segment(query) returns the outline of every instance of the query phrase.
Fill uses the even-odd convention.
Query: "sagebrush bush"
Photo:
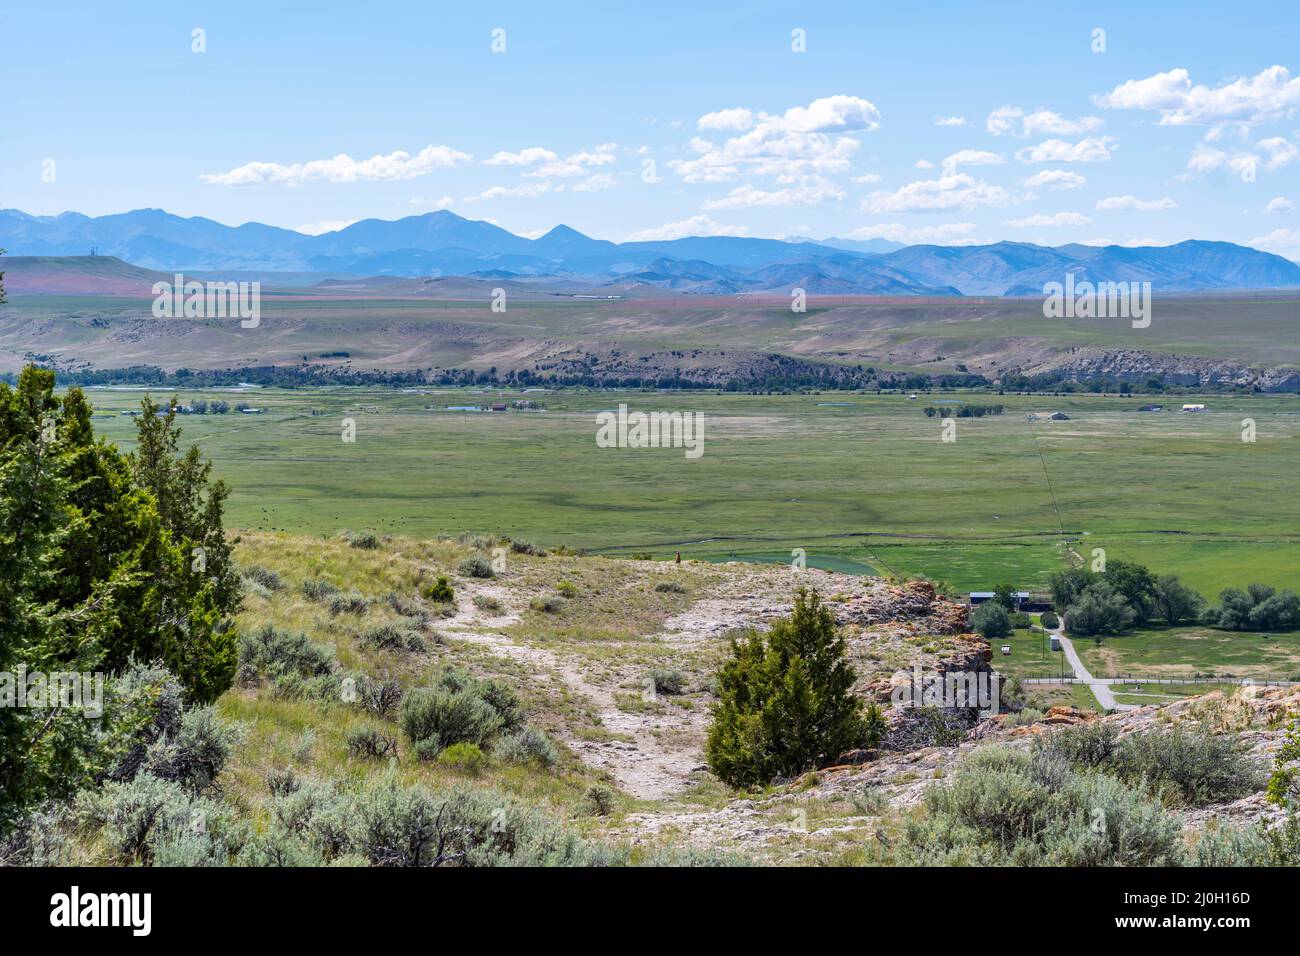
[[[487,579],[495,577],[495,572],[490,561],[482,556],[476,555],[462,561],[458,568],[459,573],[463,576],[474,578]]]
[[[557,613],[563,608],[564,604],[563,600],[558,596],[540,596],[530,600],[530,608],[535,611],[543,613]]]
[[[417,631],[390,623],[385,623],[368,628],[362,632],[358,640],[358,647],[365,649],[380,649],[398,651],[425,651],[425,641]]]
[[[251,565],[240,568],[242,577],[256,582],[268,591],[275,592],[283,590],[284,583],[280,575],[276,572],[258,565]]]
[[[1214,736],[1200,731],[1187,731],[1175,726],[1172,730],[1129,735],[1121,741],[1115,764],[1115,772],[1121,779],[1143,783],[1172,804],[1196,806],[1239,798],[1260,789],[1266,783],[1263,771],[1239,747],[1236,737],[1231,735]]]
[[[513,552],[521,554],[534,555],[543,555],[543,551],[531,543],[523,540],[511,540],[510,545]]]
[[[453,691],[442,688],[422,688],[411,691],[404,700],[401,720],[403,732],[414,744],[431,740],[437,741],[440,749],[462,741],[483,745],[502,730],[503,723],[495,708],[472,690]]]
[[[476,608],[491,613],[496,613],[502,611],[502,605],[499,600],[489,595],[483,595],[481,594],[474,597],[473,602]]]
[[[306,579],[302,585],[302,593],[310,600],[322,603],[341,591],[338,587],[323,579]]]
[[[649,679],[653,684],[656,692],[669,695],[678,695],[684,692],[686,680],[684,675],[680,670],[672,669],[652,669],[649,675]]]
[[[555,745],[546,734],[535,728],[526,726],[513,733],[503,737],[493,748],[493,754],[504,762],[521,764],[535,762],[545,768],[551,768],[559,762],[559,754]]]
[[[585,810],[588,814],[596,816],[607,816],[612,812],[614,800],[614,793],[607,785],[597,783],[591,786],[585,794],[584,803]]]
[[[76,797],[75,810],[83,827],[98,832],[111,861],[119,865],[158,862],[162,865],[226,865],[248,838],[250,828],[234,819],[232,810],[228,805],[189,794],[178,784],[142,772],[131,781],[106,783],[101,789],[83,791]]]
[[[930,787],[923,800],[924,817],[908,821],[897,858],[902,864],[981,866],[1009,865],[1130,866],[1178,865],[1185,861],[1180,821],[1156,802],[1105,773],[1071,771],[1058,753],[1042,758],[1011,747],[993,746],[978,750],[959,765],[948,785]]]
[[[263,679],[276,679],[289,676],[311,677],[331,674],[335,667],[335,651],[330,645],[312,641],[305,634],[284,631],[267,622],[259,630],[243,634],[240,640],[238,674],[241,682],[251,684]]]
[[[378,536],[374,532],[368,531],[361,532],[345,532],[345,537],[350,547],[366,550],[373,550],[378,548],[380,543]]]
[[[357,683],[358,701],[365,710],[377,716],[386,718],[391,717],[402,697],[401,685],[396,679],[364,676]]]
[[[1190,731],[1180,727],[1132,734],[1120,739],[1112,724],[1089,722],[1035,738],[1035,754],[1055,754],[1077,769],[1100,769],[1130,784],[1144,786],[1168,803],[1193,806],[1239,798],[1264,786],[1264,772],[1240,749],[1235,735],[1216,736],[1200,730]]]
[[[370,599],[354,589],[346,593],[335,593],[328,600],[327,606],[331,614],[336,616],[344,613],[363,614],[368,610]]]
[[[664,593],[685,594],[688,590],[681,584],[674,581],[664,581],[656,584],[653,589],[657,592]]]
[[[397,743],[395,738],[373,727],[358,727],[348,731],[345,738],[349,756],[362,759],[377,759],[390,755],[396,755]]]

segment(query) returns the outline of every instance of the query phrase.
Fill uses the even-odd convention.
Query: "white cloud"
[[[967,121],[964,116],[956,115],[951,116],[943,116],[937,117],[934,121],[934,125],[942,127],[958,127],[967,125]]]
[[[1271,214],[1294,211],[1296,207],[1294,203],[1286,197],[1279,196],[1271,199],[1263,211],[1267,214]]]
[[[919,159],[914,163],[915,168],[922,170],[934,169],[934,164],[928,160],[924,159]]]
[[[722,225],[717,223],[704,213],[678,222],[667,223],[661,226],[632,233],[625,237],[624,242],[663,241],[695,236],[743,236],[748,232],[743,227]]]
[[[735,130],[739,131],[748,129],[753,125],[754,115],[751,110],[743,108],[721,110],[706,114],[700,117],[697,122],[697,127],[702,130],[706,129]]]
[[[355,218],[347,220],[323,220],[319,222],[297,226],[294,231],[311,236],[317,236],[327,233],[338,231],[356,222]]]
[[[862,175],[850,178],[852,182],[860,184],[871,184],[880,182],[882,178],[878,173],[864,173]]]
[[[1300,158],[1300,147],[1281,137],[1273,137],[1259,141],[1254,145],[1270,154],[1264,166],[1271,170],[1290,164]]]
[[[706,210],[763,207],[782,207],[794,205],[812,205],[826,200],[843,198],[845,192],[827,181],[823,180],[808,186],[785,188],[773,191],[765,191],[748,184],[735,188],[724,197],[705,201],[702,206]]]
[[[1278,253],[1294,260],[1300,261],[1300,229],[1277,229],[1265,235],[1251,239],[1247,244],[1250,246]]]
[[[515,153],[504,151],[497,152],[491,157],[483,161],[485,165],[529,166],[547,162],[553,162],[559,158],[556,153],[542,147],[530,147]]]
[[[1022,219],[1005,221],[1004,225],[1015,227],[1052,227],[1081,226],[1092,222],[1089,218],[1079,213],[1073,212],[1059,212],[1051,215],[1035,214]]]
[[[542,147],[530,147],[514,153],[501,151],[484,161],[484,165],[515,166],[528,168],[522,175],[531,178],[562,178],[587,175],[593,166],[609,165],[616,162],[617,143],[606,143],[596,147],[591,151],[577,152],[561,159],[556,152]]]
[[[1026,147],[1016,152],[1016,158],[1027,164],[1053,162],[1066,163],[1100,161],[1109,160],[1114,137],[1088,137],[1074,143],[1058,139],[1050,139],[1032,147]]]
[[[596,192],[611,188],[617,183],[614,176],[608,173],[596,173],[572,187],[572,192]]]
[[[299,186],[309,181],[322,180],[334,183],[348,183],[361,181],[406,180],[425,175],[438,169],[448,168],[470,160],[470,155],[447,147],[429,145],[414,156],[402,150],[357,161],[343,153],[331,158],[287,165],[270,162],[251,162],[224,173],[200,175],[200,181],[211,184],[241,186],[248,185],[276,185]]]
[[[1110,211],[1119,210],[1150,211],[1168,210],[1177,208],[1179,204],[1167,196],[1156,200],[1141,200],[1132,195],[1108,197],[1097,202],[1095,208],[1099,210],[1106,210]]]
[[[1215,88],[1192,84],[1188,70],[1179,68],[1138,80],[1130,80],[1116,87],[1109,93],[1096,98],[1097,105],[1107,108],[1134,109],[1160,112],[1160,125],[1213,125],[1226,124],[1257,125],[1291,117],[1300,105],[1300,77],[1292,79],[1287,68],[1275,65],[1250,78],[1239,78]]]
[[[967,239],[976,229],[975,224],[967,222],[958,222],[924,227],[909,227],[899,223],[884,223],[860,227],[849,232],[847,238],[862,240],[877,238],[883,238],[899,242],[928,243],[942,243]]]
[[[1002,155],[986,151],[971,149],[963,149],[944,158],[941,164],[946,175],[957,171],[958,167],[964,165],[999,165],[1004,163],[1005,159]]]
[[[1027,114],[1022,108],[1011,106],[1002,106],[990,113],[986,123],[987,131],[994,135],[1010,135],[1022,138],[1041,135],[1072,136],[1095,131],[1105,123],[1101,118],[1089,116],[1071,120],[1049,110],[1039,110]]]
[[[993,186],[964,173],[957,173],[936,179],[913,182],[892,193],[881,191],[873,193],[862,202],[862,210],[873,213],[960,208],[971,208],[983,205],[1000,205],[1009,201],[1009,195],[1002,187]]]
[[[532,198],[546,193],[564,191],[564,186],[553,187],[550,181],[545,181],[525,183],[515,186],[493,186],[476,195],[466,196],[464,201],[489,200],[512,197]]]
[[[694,183],[727,182],[742,173],[773,176],[780,184],[794,184],[813,176],[847,172],[859,144],[853,137],[845,134],[873,130],[879,127],[880,114],[873,104],[860,97],[837,95],[815,100],[806,107],[794,107],[779,115],[754,113],[751,126],[741,134],[727,139],[721,146],[696,136],[689,145],[698,158],[672,161],[668,165],[686,181]],[[701,128],[719,128],[720,123],[741,121],[735,110],[725,110],[700,117]]]
[[[1079,188],[1086,184],[1086,178],[1080,174],[1065,170],[1043,170],[1025,179],[1022,185],[1028,188],[1047,188],[1061,190]]]

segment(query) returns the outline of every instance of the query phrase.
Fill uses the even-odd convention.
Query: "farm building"
[[[1046,592],[1017,591],[1012,594],[1015,604],[1015,610],[1027,613],[1050,611],[1053,607],[1050,597]],[[995,592],[991,591],[969,592],[969,603],[972,608],[995,598]]]
[[[1181,407],[1183,412],[1205,412],[1207,409],[1206,405],[1202,404],[1185,404]]]
[[[1028,414],[1028,421],[1032,423],[1042,421],[1068,421],[1070,417],[1061,412],[1037,412]]]
[[[1145,405],[1139,408],[1138,411],[1143,412],[1159,412],[1163,410],[1163,406],[1156,404],[1148,404],[1150,405]]]

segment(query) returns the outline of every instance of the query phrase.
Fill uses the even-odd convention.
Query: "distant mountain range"
[[[319,274],[320,279],[354,276],[433,277],[462,276],[630,291],[652,289],[690,293],[788,292],[798,286],[813,294],[1038,296],[1045,284],[1072,272],[1078,281],[1149,281],[1156,292],[1300,288],[1300,265],[1281,257],[1230,243],[1193,240],[1162,247],[1043,246],[1011,242],[967,246],[903,245],[885,240],[781,240],[720,236],[619,243],[591,238],[562,224],[536,239],[521,237],[488,222],[469,220],[445,210],[393,221],[367,219],[319,237],[253,222],[233,228],[202,217],[184,218],[154,208],[98,217],[69,212],[56,216],[34,216],[15,210],[0,210],[0,245],[11,256],[86,256],[92,249],[147,270],[222,273]],[[303,285],[304,275],[284,284]]]

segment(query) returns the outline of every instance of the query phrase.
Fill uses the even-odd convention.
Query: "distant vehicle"
[[[248,407],[239,409],[242,414],[260,414],[263,410],[259,408],[255,408]]]
[[[1143,412],[1159,412],[1163,410],[1163,405],[1152,404],[1150,405],[1145,405],[1139,408],[1138,411]]]
[[[916,400],[918,399],[918,395],[914,393],[908,396],[908,400]]]
[[[1204,412],[1208,409],[1205,404],[1185,404],[1181,407],[1183,412]]]

